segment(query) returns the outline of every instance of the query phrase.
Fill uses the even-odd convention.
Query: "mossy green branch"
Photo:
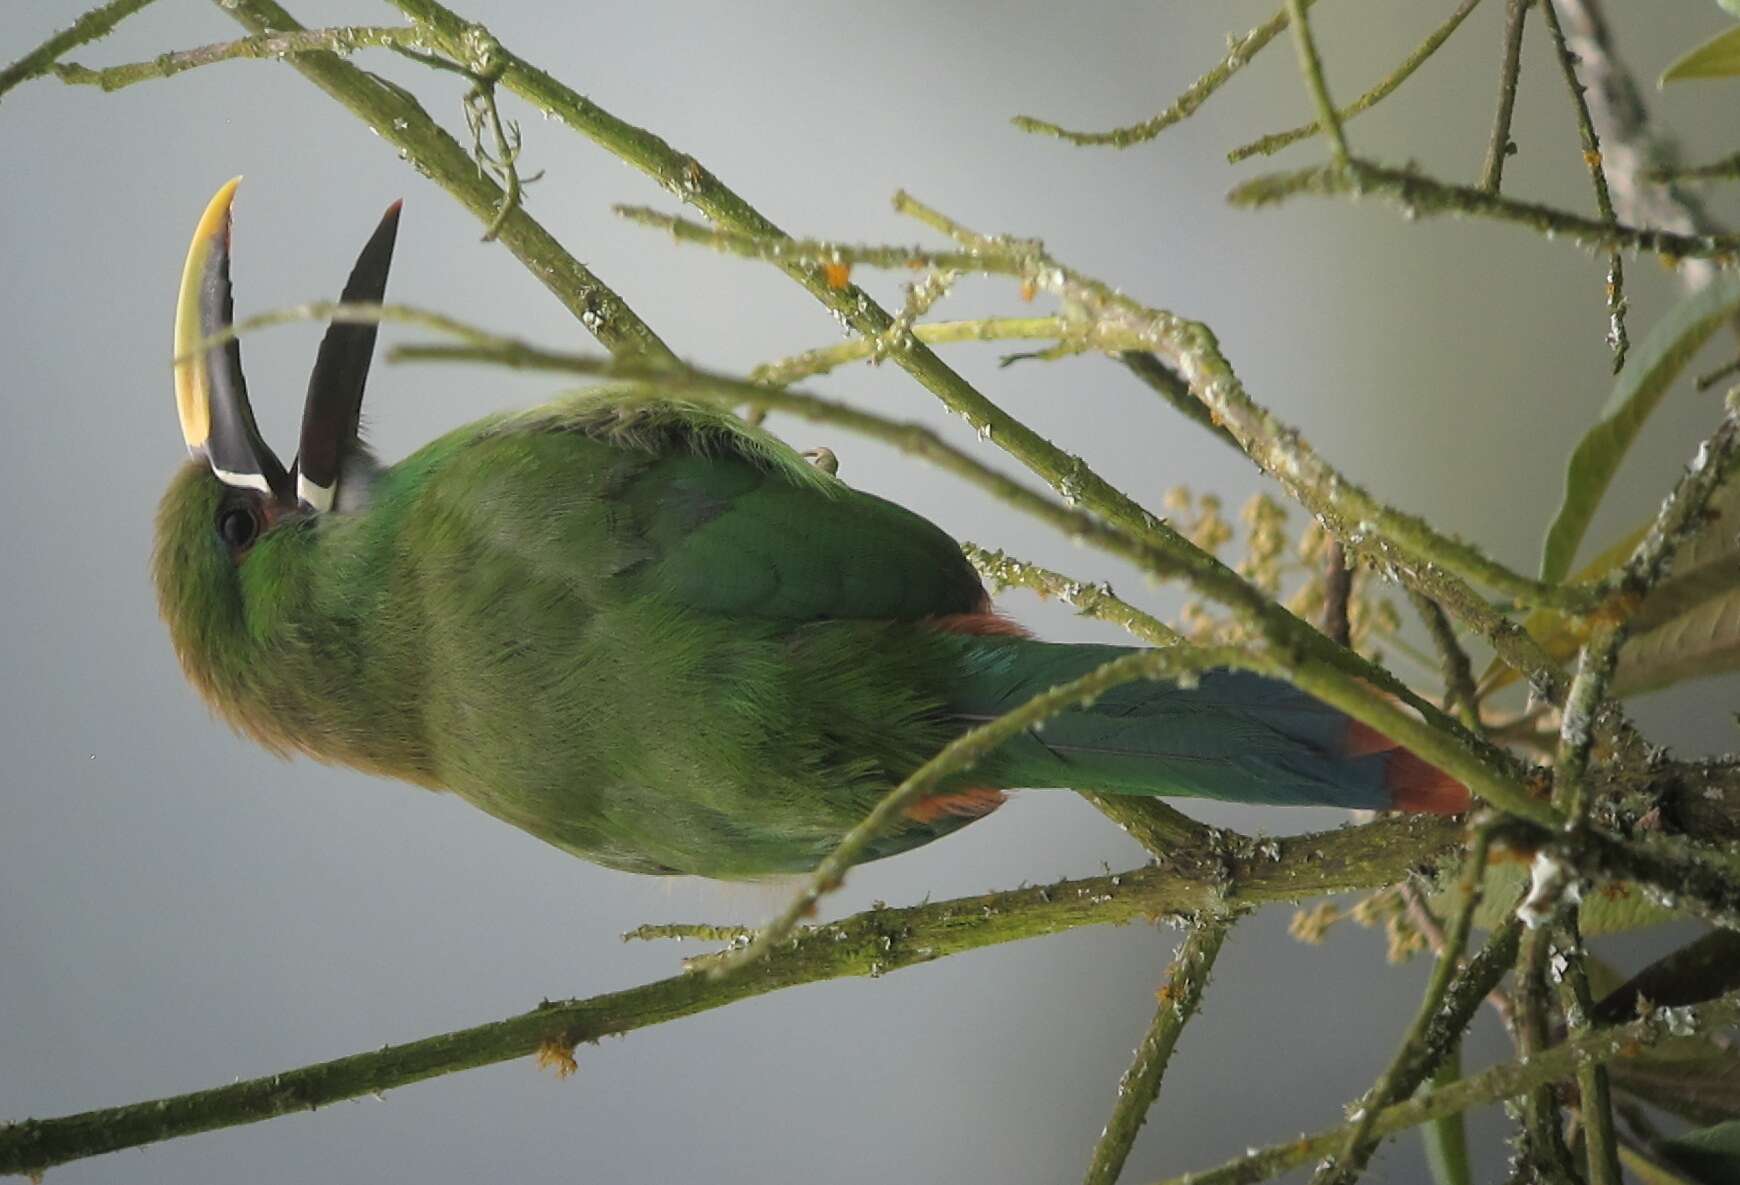
[[[1655,520],[1622,569],[1621,603],[1634,612],[1670,569],[1675,553],[1703,529],[1711,499],[1740,462],[1740,407],[1731,401],[1717,429],[1700,447]],[[1593,797],[1588,776],[1597,715],[1602,711],[1628,629],[1628,617],[1621,612],[1601,621],[1581,650],[1577,670],[1566,697],[1555,766],[1554,801],[1575,826],[1587,820]]]
[[[1578,58],[1568,47],[1556,8],[1551,2],[1542,5],[1543,16],[1550,32],[1576,115],[1585,165],[1590,173],[1598,212],[1604,223],[1613,224],[1618,220],[1610,194],[1599,138],[1592,120],[1584,86],[1577,73]],[[1605,292],[1609,315],[1609,342],[1613,351],[1612,371],[1616,374],[1622,369],[1629,346],[1625,322],[1626,302],[1624,294],[1623,259],[1615,249],[1610,255]]]
[[[1187,118],[1223,84],[1247,64],[1279,33],[1288,27],[1289,12],[1284,6],[1270,18],[1241,37],[1232,38],[1226,57],[1189,87],[1164,111],[1141,123],[1099,132],[1073,131],[1051,122],[1025,115],[1015,116],[1012,121],[1016,127],[1028,132],[1056,137],[1079,146],[1108,146],[1124,148],[1153,139],[1166,129]],[[1308,9],[1315,0],[1305,0]]]
[[[1350,155],[1340,115],[1330,94],[1317,47],[1303,0],[1287,0],[1291,30],[1296,49],[1300,70],[1318,113],[1317,126],[1328,136],[1332,162],[1338,166],[1345,165]]]
[[[1165,981],[1156,994],[1159,1003],[1153,1019],[1117,1089],[1116,1103],[1092,1155],[1083,1185],[1116,1185],[1137,1137],[1159,1095],[1167,1065],[1185,1026],[1195,1015],[1231,924],[1227,919],[1209,919],[1194,926],[1174,956]]]
[[[1498,101],[1477,188],[1482,192],[1497,195],[1501,187],[1504,163],[1515,149],[1510,133],[1520,79],[1521,49],[1527,13],[1534,0],[1507,0],[1506,22],[1502,45]]]
[[[1490,828],[1478,827],[1464,856],[1458,876],[1459,906],[1445,937],[1421,1002],[1396,1054],[1378,1080],[1360,1101],[1357,1114],[1336,1157],[1324,1163],[1313,1176],[1312,1185],[1350,1185],[1362,1173],[1378,1143],[1369,1138],[1380,1109],[1411,1096],[1454,1045],[1483,997],[1497,981],[1496,975],[1468,974],[1460,965],[1481,896],[1491,837]],[[1467,1011],[1455,1028],[1438,1020],[1455,986],[1458,990],[1455,998]]]
[[[1373,1135],[1386,1136],[1474,1106],[1514,1098],[1540,1086],[1572,1077],[1578,1067],[1626,1060],[1643,1053],[1677,1029],[1689,1026],[1703,1032],[1740,1022],[1740,995],[1730,995],[1696,1008],[1664,1010],[1622,1026],[1598,1030],[1568,1041],[1528,1058],[1500,1065],[1480,1074],[1438,1087],[1430,1093],[1383,1109],[1372,1126]],[[1212,1169],[1168,1178],[1162,1185],[1254,1185],[1331,1154],[1345,1139],[1347,1124],[1262,1149]]]
[[[909,325],[908,332],[927,345],[1013,340],[1053,340],[1067,352],[1105,352],[1128,348],[1116,335],[1100,332],[1094,325],[1064,316],[1036,316],[1028,317],[995,317],[972,320],[920,322]],[[826,373],[856,361],[880,361],[887,353],[886,339],[857,337],[757,366],[748,377],[754,382],[783,386]]]
[[[787,940],[803,918],[813,915],[823,897],[841,886],[848,870],[858,862],[874,840],[886,833],[905,811],[934,791],[946,777],[972,768],[978,761],[1017,735],[1040,726],[1059,713],[1090,702],[1114,688],[1133,681],[1178,679],[1218,669],[1233,668],[1262,671],[1270,667],[1259,656],[1243,648],[1178,646],[1139,651],[1111,660],[1083,676],[1041,692],[1013,709],[951,741],[885,795],[866,816],[849,830],[806,878],[785,907],[739,952],[733,952],[709,969],[715,975],[737,974]]]
[[[1381,197],[1412,217],[1459,216],[1483,218],[1525,227],[1547,237],[1562,237],[1591,250],[1627,249],[1658,255],[1670,263],[1683,259],[1711,259],[1740,253],[1740,237],[1723,234],[1689,234],[1607,222],[1536,203],[1516,200],[1475,188],[1447,183],[1425,175],[1354,159],[1345,166],[1321,165],[1287,173],[1268,174],[1240,184],[1227,194],[1233,205],[1255,208],[1284,201],[1299,195]]]
[[[64,84],[93,86],[110,93],[142,82],[166,79],[184,71],[221,62],[242,59],[280,59],[301,53],[323,51],[345,56],[365,48],[414,48],[420,39],[414,30],[407,27],[345,26],[261,35],[162,54],[150,60],[94,69],[75,63],[56,64],[52,71]]]
[[[1119,625],[1134,636],[1153,645],[1162,646],[1184,643],[1185,637],[1151,615],[1116,596],[1108,585],[1077,581],[1063,574],[1011,556],[1000,550],[987,550],[969,542],[962,544],[963,553],[997,593],[1011,587],[1027,588],[1043,597],[1055,597],[1074,608],[1080,614]]]
[[[896,196],[896,208],[968,240],[960,251],[938,252],[915,247],[851,245],[821,240],[774,239],[743,232],[716,229],[640,207],[618,207],[618,212],[634,222],[666,230],[678,240],[779,264],[807,261],[889,267],[930,266],[1011,276],[1085,308],[1095,333],[1117,342],[1136,340],[1172,365],[1215,421],[1229,430],[1242,449],[1308,507],[1325,518],[1345,543],[1387,565],[1402,564],[1411,569],[1431,564],[1485,584],[1523,604],[1553,605],[1575,613],[1592,609],[1599,599],[1593,590],[1543,583],[1510,570],[1466,542],[1439,533],[1420,517],[1388,506],[1330,466],[1291,428],[1249,397],[1208,326],[1142,305],[1106,284],[1057,263],[1037,242],[991,238],[967,231],[903,193]]]
[[[785,237],[781,230],[690,155],[678,151],[658,135],[620,119],[491,38],[498,83],[644,173],[728,231],[775,239]],[[1030,469],[1056,491],[1158,547],[1179,549],[1185,542],[1169,532],[1155,515],[1105,480],[1079,457],[1066,452],[991,401],[940,359],[923,341],[909,335],[886,354],[976,431]],[[877,340],[896,320],[856,285],[835,286],[820,262],[789,261],[780,268],[857,333]],[[478,29],[435,0],[391,0],[397,8],[449,54],[462,55],[468,38],[476,38]]]
[[[248,1123],[391,1090],[435,1077],[544,1053],[557,1063],[576,1045],[691,1016],[784,988],[844,977],[880,975],[970,950],[1091,926],[1216,913],[1230,900],[1252,906],[1388,884],[1415,867],[1433,865],[1455,849],[1460,831],[1452,822],[1414,818],[1270,841],[1259,852],[1179,852],[1166,866],[897,909],[879,909],[801,931],[744,973],[723,979],[689,973],[589,999],[551,1002],[504,1020],[179,1096],[0,1127],[0,1174],[33,1174],[76,1159]]]
[[[67,28],[58,32],[18,60],[0,71],[0,97],[21,83],[48,73],[60,57],[76,47],[102,38],[124,19],[146,7],[153,0],[111,0],[84,13]]]
[[[1462,0],[1452,14],[1391,72],[1374,86],[1337,113],[1343,123],[1370,109],[1393,92],[1446,42],[1481,0]],[[1269,155],[1299,141],[1320,134],[1326,125],[1320,120],[1265,136],[1228,152],[1228,162],[1236,163],[1256,155]]]
[[[407,91],[358,68],[329,51],[299,52],[285,61],[353,113],[488,226],[497,220],[504,206],[505,192],[479,170],[468,151],[439,126]],[[548,231],[522,208],[515,207],[501,223],[499,240],[551,291],[612,354],[672,357],[670,350],[615,292],[568,252]],[[273,0],[213,0],[217,8],[257,35],[301,31],[304,26]]]

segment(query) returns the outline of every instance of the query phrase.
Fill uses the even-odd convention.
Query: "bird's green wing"
[[[611,460],[600,491],[609,534],[606,549],[615,575],[640,592],[662,596],[701,612],[795,622],[840,619],[902,620],[978,611],[986,604],[982,584],[953,539],[925,519],[883,499],[856,491],[812,466],[777,439],[714,409],[675,403],[623,402],[607,393],[553,405],[504,424],[504,431],[545,437],[537,452],[560,464],[562,439],[608,446]],[[577,449],[572,464],[597,464],[583,457]],[[569,561],[585,561],[569,549]]]

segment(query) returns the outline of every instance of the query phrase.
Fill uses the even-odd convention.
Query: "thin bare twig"
[[[1372,108],[1394,91],[1443,45],[1481,0],[1462,0],[1446,20],[1439,26],[1393,70],[1370,89],[1338,112],[1340,120],[1345,122]],[[1321,133],[1325,125],[1320,117],[1317,121],[1280,132],[1272,133],[1229,151],[1227,160],[1236,163],[1257,155],[1270,155],[1289,145]]]
[[[1231,924],[1231,919],[1207,919],[1194,926],[1174,956],[1166,980],[1157,992],[1158,1006],[1152,1021],[1118,1087],[1116,1104],[1092,1155],[1083,1185],[1116,1185],[1137,1136],[1158,1096],[1169,1060],[1184,1027],[1196,1013],[1214,965]]]
[[[1097,132],[1069,130],[1055,123],[1024,115],[1014,117],[1012,122],[1024,131],[1056,137],[1080,146],[1106,145],[1122,148],[1153,139],[1166,129],[1188,117],[1223,84],[1248,63],[1288,24],[1288,11],[1283,8],[1264,22],[1232,42],[1225,57],[1181,94],[1168,109],[1138,124]],[[1308,9],[1315,0],[1305,0]]]
[[[1504,163],[1517,148],[1510,135],[1520,76],[1520,55],[1527,12],[1534,0],[1507,0],[1506,26],[1503,41],[1498,103],[1478,185],[1481,191],[1496,195],[1501,188]]]
[[[1583,85],[1578,77],[1576,57],[1568,47],[1553,0],[1543,0],[1542,8],[1571,97],[1576,115],[1585,163],[1590,172],[1599,214],[1606,223],[1615,224],[1618,220],[1610,197],[1599,138],[1593,124]],[[1612,369],[1615,374],[1622,368],[1629,346],[1625,323],[1626,303],[1623,286],[1623,261],[1616,249],[1610,254],[1605,292],[1609,316],[1608,340],[1613,352]]]

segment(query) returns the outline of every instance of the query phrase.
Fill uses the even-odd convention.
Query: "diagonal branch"
[[[1228,38],[1231,43],[1224,59],[1185,90],[1168,109],[1141,123],[1100,132],[1073,131],[1056,124],[1029,116],[1015,116],[1012,122],[1023,131],[1056,137],[1080,146],[1106,145],[1123,148],[1153,139],[1166,129],[1187,118],[1223,84],[1253,59],[1289,22],[1289,11],[1284,7],[1240,38]],[[1305,0],[1307,10],[1315,0]]]
[[[328,52],[295,53],[286,62],[352,112],[488,226],[499,216],[506,196],[501,187],[477,169],[471,155],[427,114],[410,93]],[[499,228],[499,239],[612,353],[672,357],[669,349],[617,294],[573,256],[522,208],[515,207]],[[254,33],[301,31],[303,26],[273,0],[216,0],[218,8]]]
[[[1167,978],[1156,994],[1159,1003],[1154,1017],[1118,1087],[1116,1104],[1093,1153],[1083,1185],[1115,1185],[1148,1114],[1158,1098],[1169,1059],[1184,1028],[1197,1011],[1211,972],[1232,923],[1225,918],[1203,921],[1190,931],[1173,959]]]
[[[1444,821],[1413,818],[1272,841],[1267,854],[1180,853],[1165,866],[898,909],[878,909],[803,931],[744,974],[722,979],[691,973],[588,999],[550,1002],[515,1017],[189,1094],[67,1116],[0,1126],[0,1174],[35,1173],[66,1162],[125,1148],[259,1121],[393,1089],[451,1073],[545,1053],[564,1053],[574,1045],[661,1024],[789,987],[844,977],[879,975],[969,950],[1096,925],[1134,923],[1160,916],[1208,914],[1224,909],[1229,895],[1250,906],[1386,884],[1441,858],[1458,843],[1457,827]]]
[[[1442,46],[1481,0],[1462,0],[1446,20],[1438,27],[1388,75],[1337,113],[1343,123],[1370,109],[1393,92]],[[1325,125],[1321,118],[1315,122],[1267,135],[1228,152],[1228,161],[1236,163],[1257,155],[1270,155],[1292,144],[1321,133]]]
[[[1355,159],[1346,166],[1320,165],[1292,172],[1263,175],[1238,185],[1228,195],[1229,203],[1250,208],[1277,203],[1298,195],[1382,197],[1412,217],[1448,215],[1484,218],[1523,226],[1547,236],[1560,236],[1588,249],[1626,249],[1659,255],[1669,264],[1685,260],[1713,260],[1740,251],[1740,236],[1716,234],[1690,234],[1593,219],[1541,204],[1511,199],[1485,190],[1452,184],[1412,171]]]
[[[60,31],[11,65],[0,71],[0,97],[21,83],[50,72],[58,58],[72,49],[104,37],[124,19],[147,6],[153,0],[110,0],[82,14],[69,28]]]

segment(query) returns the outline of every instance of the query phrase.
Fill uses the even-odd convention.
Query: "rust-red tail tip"
[[[1452,777],[1407,750],[1397,748],[1388,755],[1385,773],[1385,783],[1391,794],[1392,808],[1398,811],[1447,815],[1464,812],[1471,806],[1472,798],[1468,790]]]

